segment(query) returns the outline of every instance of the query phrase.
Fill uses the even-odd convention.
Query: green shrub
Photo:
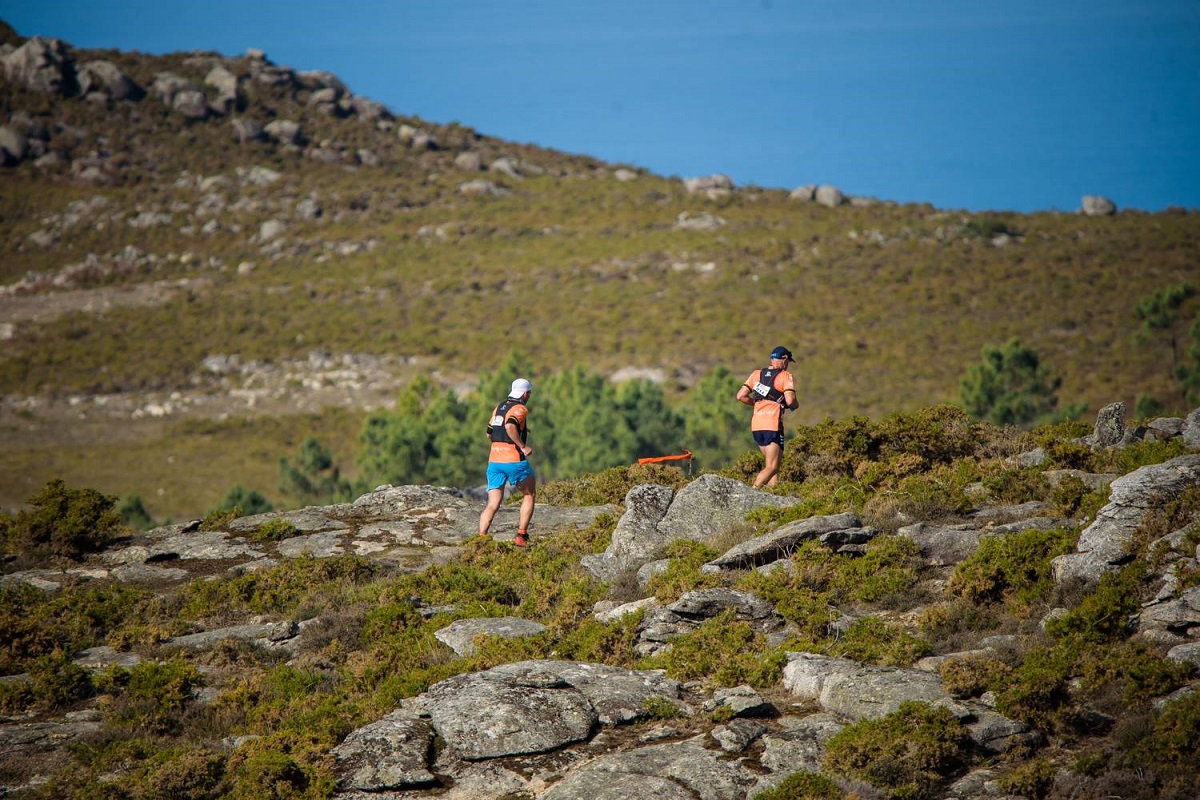
[[[269,744],[253,742],[236,749],[228,760],[227,767],[232,789],[224,796],[230,800],[323,800],[331,795],[333,788],[332,776],[282,750],[269,749]]]
[[[1107,647],[1088,648],[1079,669],[1085,690],[1094,692],[1105,685],[1113,684],[1124,686],[1122,698],[1126,706],[1136,706],[1171,692],[1183,685],[1193,670],[1192,664],[1176,662],[1165,658],[1152,646],[1144,642],[1126,641]]]
[[[33,660],[60,650],[71,653],[102,643],[110,633],[152,614],[153,597],[147,590],[116,584],[87,584],[67,587],[55,594],[48,594],[27,583],[0,585],[0,674],[12,674],[26,671]]]
[[[831,649],[830,654],[861,662],[886,666],[909,666],[919,659],[934,652],[931,644],[908,633],[898,626],[873,617],[864,617],[854,621]]]
[[[202,518],[199,526],[199,530],[204,531],[218,531],[225,530],[231,522],[242,516],[242,511],[240,507],[236,506],[226,509],[216,509],[211,511]]]
[[[1002,775],[996,781],[997,787],[1006,793],[1033,800],[1042,800],[1047,797],[1053,787],[1057,771],[1056,765],[1044,758],[1037,758]]]
[[[943,783],[967,766],[970,739],[966,730],[950,711],[919,702],[910,701],[902,704],[899,710],[880,719],[860,721],[845,728],[829,740],[822,765],[825,770],[861,780],[888,790],[897,798],[932,798]]]
[[[1044,599],[1054,587],[1050,563],[1053,558],[1073,550],[1078,533],[1064,528],[1049,530],[1032,529],[1004,535],[982,537],[976,552],[955,566],[943,589],[947,596],[959,598],[973,604],[989,604],[1011,602],[1026,608]]]
[[[108,707],[109,719],[120,727],[155,734],[177,733],[180,723],[180,716],[193,698],[194,690],[204,685],[204,679],[196,666],[181,657],[175,657],[166,661],[143,661],[129,670],[128,683],[123,694]]]
[[[1097,586],[1083,598],[1079,605],[1064,615],[1050,619],[1046,624],[1047,635],[1059,638],[1068,638],[1088,643],[1106,643],[1124,637],[1132,630],[1134,617],[1140,609],[1139,589],[1145,570],[1145,564],[1135,562],[1117,574],[1104,575]]]
[[[781,679],[786,657],[782,652],[768,650],[765,638],[748,623],[736,620],[735,611],[728,610],[717,616],[704,622],[693,632],[672,640],[670,649],[645,660],[642,668],[663,669],[670,678],[683,681],[707,678],[728,687],[745,684],[763,688],[773,685]]]
[[[1107,473],[1126,474],[1144,466],[1163,463],[1177,457],[1188,454],[1192,451],[1181,438],[1177,437],[1166,441],[1154,440],[1137,440],[1124,447],[1113,448],[1100,451],[1096,454],[1095,465],[1098,471]]]
[[[721,586],[723,582],[720,574],[704,573],[700,571],[702,566],[720,555],[715,549],[703,543],[686,540],[678,540],[668,545],[666,556],[670,559],[666,569],[652,576],[647,584],[646,593],[655,595],[661,603],[667,604],[675,601],[688,591]]]
[[[1194,692],[1167,705],[1155,720],[1152,733],[1136,746],[1135,755],[1150,763],[1185,768],[1195,768],[1196,742],[1200,740],[1200,692]]]
[[[540,501],[559,506],[587,506],[623,503],[627,492],[635,486],[645,484],[658,484],[677,490],[687,485],[689,481],[680,467],[658,463],[614,467],[592,474],[586,474],[578,477],[551,481],[540,487],[538,491]]]
[[[291,521],[281,517],[277,517],[266,522],[254,529],[250,536],[252,540],[259,542],[268,542],[281,541],[296,535],[298,529]]]
[[[10,552],[40,559],[59,557],[76,560],[88,553],[102,549],[117,536],[122,529],[120,514],[115,509],[116,499],[90,489],[70,489],[62,480],[57,479],[49,482],[39,493],[28,499],[29,509],[19,511],[15,519],[7,524],[6,549]]]
[[[1060,711],[1070,699],[1069,684],[1076,661],[1076,654],[1063,647],[1047,648],[1036,648],[1025,655],[1024,662],[1014,669],[1011,678],[997,694],[997,709],[1005,715],[1023,721],[1040,730],[1048,731],[1053,729]]]
[[[225,773],[225,757],[206,748],[167,753],[156,757],[149,762],[151,766],[134,790],[135,798],[170,798],[174,800],[216,800],[220,795],[221,784]]]
[[[753,800],[838,800],[846,796],[835,782],[817,773],[802,771],[791,774],[775,787],[753,795]]]
[[[88,670],[74,663],[66,653],[58,651],[34,661],[29,668],[33,698],[38,707],[45,710],[55,710],[63,708],[92,694],[93,688],[90,674]]]
[[[1100,508],[1107,504],[1109,497],[1108,491],[1103,489],[1090,490],[1080,477],[1073,475],[1066,475],[1050,490],[1049,501],[1060,514],[1066,517],[1078,517],[1087,520],[1093,520]]]
[[[683,712],[677,704],[665,698],[659,697],[650,697],[644,701],[643,705],[647,719],[662,720],[676,719],[683,716]]]
[[[996,659],[972,656],[950,659],[942,664],[939,671],[945,690],[957,698],[967,698],[976,697],[987,691],[1002,689],[1013,670],[1009,665]]]
[[[286,561],[275,567],[260,570],[225,580],[195,581],[188,584],[182,595],[181,615],[188,619],[204,619],[244,611],[260,614],[292,614],[323,599],[328,602],[343,596],[355,586],[365,583],[377,574],[379,567],[377,563],[360,556],[345,555],[319,560],[308,555]]]
[[[1044,500],[1049,495],[1050,487],[1041,470],[1035,467],[1019,468],[994,469],[983,475],[982,482],[992,498],[1000,503],[1019,503],[1034,500]]]

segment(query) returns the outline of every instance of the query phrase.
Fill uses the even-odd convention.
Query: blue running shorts
[[[489,462],[487,469],[487,485],[489,490],[502,489],[507,481],[514,486],[529,478],[536,477],[528,461],[519,461],[517,462]]]

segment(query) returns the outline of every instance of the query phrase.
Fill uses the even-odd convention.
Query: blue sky
[[[725,173],[739,184],[790,189],[806,183],[831,183],[850,194],[972,210],[1076,210],[1084,194],[1104,194],[1123,208],[1200,207],[1200,0],[1025,0],[976,5],[959,0],[818,2],[775,0],[380,0],[336,2],[317,0],[210,0],[188,3],[137,0],[6,0],[0,14],[23,35],[57,36],[76,46],[159,52],[210,49],[230,56],[259,47],[277,64],[335,72],[355,93],[382,101],[395,112],[437,122],[459,121],[485,134],[647,168],[656,173],[681,177]]]

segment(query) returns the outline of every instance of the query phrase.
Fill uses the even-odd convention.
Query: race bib
[[[504,420],[502,415],[496,415],[491,418],[490,425],[494,427],[503,425]]]
[[[766,386],[761,382],[756,382],[752,390],[764,398],[768,397],[771,391],[771,387]]]

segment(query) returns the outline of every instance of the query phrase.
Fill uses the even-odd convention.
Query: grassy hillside
[[[164,70],[200,83],[216,63],[241,77],[238,106],[227,116],[188,123],[152,93],[138,102],[51,96],[0,81],[0,119],[31,120],[45,127],[59,164],[6,166],[0,192],[0,316],[14,325],[0,355],[0,435],[12,441],[0,462],[0,485],[35,484],[68,470],[80,482],[121,493],[153,490],[113,476],[105,447],[77,447],[79,414],[51,412],[55,402],[77,397],[181,392],[220,397],[231,389],[202,368],[210,355],[237,355],[243,363],[279,364],[318,351],[395,357],[451,385],[468,381],[516,345],[543,371],[581,364],[608,374],[624,367],[662,368],[675,397],[715,365],[747,373],[779,342],[797,352],[802,424],[858,413],[872,417],[958,399],[958,379],[984,346],[1019,336],[1063,382],[1059,397],[1092,410],[1146,393],[1184,411],[1170,376],[1171,356],[1164,343],[1134,344],[1136,300],[1160,287],[1196,279],[1200,215],[1182,211],[1094,218],[1058,213],[981,215],[887,202],[829,208],[790,199],[787,190],[743,186],[717,201],[687,191],[679,179],[639,171],[633,180],[618,180],[615,164],[490,138],[463,126],[399,117],[324,113],[311,103],[316,91],[299,78],[279,87],[252,78],[252,59],[196,53],[161,56],[79,49],[75,60],[107,59],[147,89]],[[230,118],[295,120],[304,130],[305,144],[234,143]],[[213,451],[231,483],[272,474],[289,437],[274,438],[275,451],[254,467]],[[455,159],[476,152],[484,167],[505,156],[520,176],[462,169]],[[467,196],[459,188],[474,179],[490,180],[509,192],[501,196]],[[197,513],[200,494],[171,489],[173,513]],[[681,214],[718,217],[711,231],[676,226]],[[93,159],[107,179],[83,181],[72,167]],[[264,240],[260,226],[273,219],[284,223],[283,234]],[[153,440],[125,417],[126,439]],[[433,136],[437,149],[414,145],[412,131]],[[279,172],[275,182],[255,182],[255,167]],[[1200,305],[1194,298],[1182,311],[1180,331]],[[29,493],[23,488],[0,498],[8,508]],[[176,426],[172,442],[192,435]]]

